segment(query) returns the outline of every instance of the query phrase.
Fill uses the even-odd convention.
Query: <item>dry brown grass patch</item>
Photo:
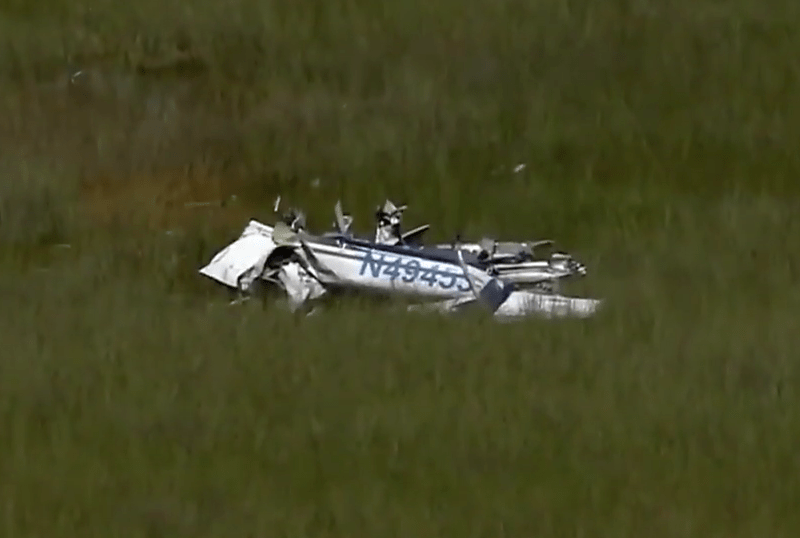
[[[188,167],[181,169],[165,170],[157,173],[132,175],[128,177],[103,176],[82,182],[80,190],[80,214],[101,226],[117,225],[152,230],[165,230],[179,228],[190,228],[202,222],[239,227],[251,214],[254,210],[236,196],[235,182],[218,175],[195,171]]]

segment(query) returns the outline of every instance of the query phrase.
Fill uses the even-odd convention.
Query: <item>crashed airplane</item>
[[[199,273],[246,295],[258,279],[276,284],[287,293],[291,310],[295,311],[326,295],[344,291],[403,296],[418,300],[408,309],[449,313],[473,306],[483,307],[498,319],[519,318],[537,314],[549,317],[586,317],[595,313],[601,304],[601,300],[564,296],[557,292],[560,280],[587,274],[585,267],[565,253],[553,253],[547,260],[535,259],[534,248],[553,242],[516,243],[488,240],[472,243],[427,246],[419,242],[428,225],[403,233],[401,229],[402,213],[406,206],[398,207],[388,201],[376,213],[376,228],[373,240],[351,234],[352,217],[342,213],[341,205],[337,203],[335,230],[321,234],[311,234],[306,230],[304,213],[292,210],[272,227],[252,219],[239,238],[216,255]]]

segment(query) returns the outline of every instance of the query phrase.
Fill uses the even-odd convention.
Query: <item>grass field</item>
[[[0,335],[0,534],[3,538],[66,537],[483,537],[780,538],[800,534],[800,326],[795,316],[800,306],[800,4],[795,0],[520,0],[422,1],[141,0],[129,5],[103,0],[5,0],[0,6]],[[603,314],[592,320],[499,325],[485,319],[410,317],[376,305],[345,303],[317,317],[295,320],[268,303],[227,307],[225,293],[196,272],[253,217],[268,219],[276,194],[307,211],[311,228],[329,226],[338,196],[366,231],[374,208],[386,198],[408,203],[407,224],[431,222],[433,239],[488,233],[510,238],[553,238],[588,264],[591,274],[580,287],[608,302]]]

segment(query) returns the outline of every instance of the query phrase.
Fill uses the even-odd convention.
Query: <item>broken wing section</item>
[[[595,315],[602,305],[602,301],[598,299],[565,296],[560,294],[546,293],[524,290],[519,290],[511,293],[495,312],[495,317],[505,320],[511,320],[534,316],[540,316],[546,318],[587,318]]]
[[[513,291],[501,302],[493,312],[493,317],[499,321],[511,321],[520,320],[532,317],[540,317],[548,319],[561,318],[588,318],[596,314],[602,305],[602,300],[589,298],[571,297],[561,295],[524,291]],[[413,305],[408,308],[409,311],[426,312],[433,312],[443,314],[453,314],[481,302],[491,310],[496,303],[481,301],[472,296],[463,296],[442,301]]]
[[[262,274],[266,261],[272,252],[276,249],[276,245],[272,239],[272,228],[256,221],[251,220],[239,238],[214,256],[210,262],[199,270],[201,274],[232,288],[246,291],[251,286],[252,282]]]

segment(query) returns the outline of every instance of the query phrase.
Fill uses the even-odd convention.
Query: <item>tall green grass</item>
[[[789,537],[799,532],[800,481],[796,310],[800,306],[798,196],[800,6],[790,0],[681,0],[402,2],[329,1],[119,2],[4,2],[0,8],[0,244],[0,533],[3,537],[462,536]],[[386,198],[409,203],[408,224],[430,221],[432,239],[488,233],[508,238],[551,237],[587,262],[591,275],[574,290],[607,299],[606,309],[594,320],[501,325],[474,315],[450,319],[402,314],[392,307],[344,301],[311,318],[292,318],[275,302],[228,306],[225,294],[196,271],[252,217],[269,219],[276,194],[306,210],[313,228],[329,226],[338,197],[366,232],[374,207]],[[151,177],[187,185],[170,199]],[[226,203],[190,211],[182,203],[217,197]],[[97,219],[98,192],[108,192],[109,219]]]

